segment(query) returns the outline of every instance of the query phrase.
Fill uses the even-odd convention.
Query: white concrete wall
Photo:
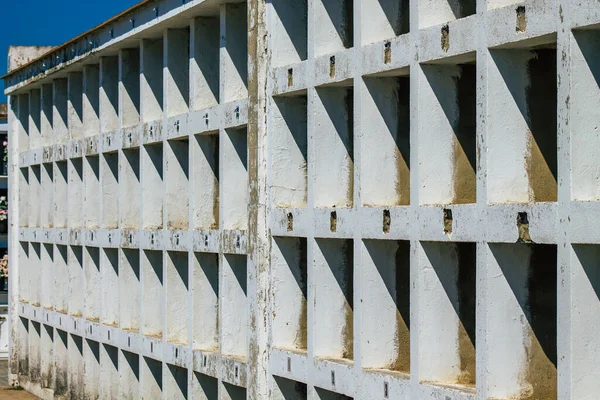
[[[68,45],[4,78],[9,101],[10,205],[10,379],[41,398],[256,399],[595,399],[600,390],[599,281],[598,277],[600,146],[596,133],[600,120],[599,5],[594,2],[531,0],[327,0],[220,2],[159,0],[141,5]]]

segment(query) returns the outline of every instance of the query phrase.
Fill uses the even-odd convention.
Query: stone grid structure
[[[600,224],[600,135],[600,3],[576,0],[251,0],[240,2],[148,0],[3,77],[10,99],[11,276],[11,381],[43,398],[244,399],[595,399],[600,391]]]

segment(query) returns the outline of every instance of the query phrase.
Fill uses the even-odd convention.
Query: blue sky
[[[5,0],[0,13],[1,19],[0,50],[4,61],[0,61],[0,74],[5,75],[7,68],[7,53],[9,45],[59,45],[99,24],[109,18],[141,1],[139,0],[103,0],[99,1],[83,0]],[[2,92],[0,96],[0,102],[5,102],[4,87],[2,82]]]

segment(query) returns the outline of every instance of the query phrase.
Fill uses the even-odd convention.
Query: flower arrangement
[[[0,278],[7,278],[8,276],[8,255],[4,255],[0,260]]]
[[[8,219],[8,204],[7,197],[5,196],[0,196],[0,221],[4,221]]]

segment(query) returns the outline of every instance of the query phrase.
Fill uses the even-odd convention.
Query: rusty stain
[[[293,85],[293,68],[289,68],[288,71],[288,87],[294,86]]]
[[[523,33],[526,31],[527,27],[527,23],[526,10],[525,6],[518,6],[516,9],[516,32],[519,33]]]
[[[291,212],[287,214],[287,230],[288,232],[292,232],[294,227],[294,220],[293,215]]]
[[[448,52],[450,45],[449,27],[447,24],[442,26],[441,31],[441,47],[444,52]]]
[[[386,209],[384,210],[383,211],[383,232],[386,234],[390,232],[391,222],[391,218],[390,211]]]
[[[391,61],[391,41],[390,43],[389,41],[384,44],[384,64],[389,64]]]
[[[330,59],[330,72],[329,74],[330,78],[334,78],[336,73],[336,63],[335,56],[331,56]]]
[[[453,226],[453,221],[452,210],[450,209],[443,209],[443,220],[444,234],[448,235],[452,234]]]
[[[334,233],[337,231],[337,213],[336,211],[332,211],[330,214],[330,231]]]
[[[529,225],[528,216],[526,212],[519,212],[517,216],[518,240],[517,242],[522,243],[532,243],[532,241],[529,232]]]

